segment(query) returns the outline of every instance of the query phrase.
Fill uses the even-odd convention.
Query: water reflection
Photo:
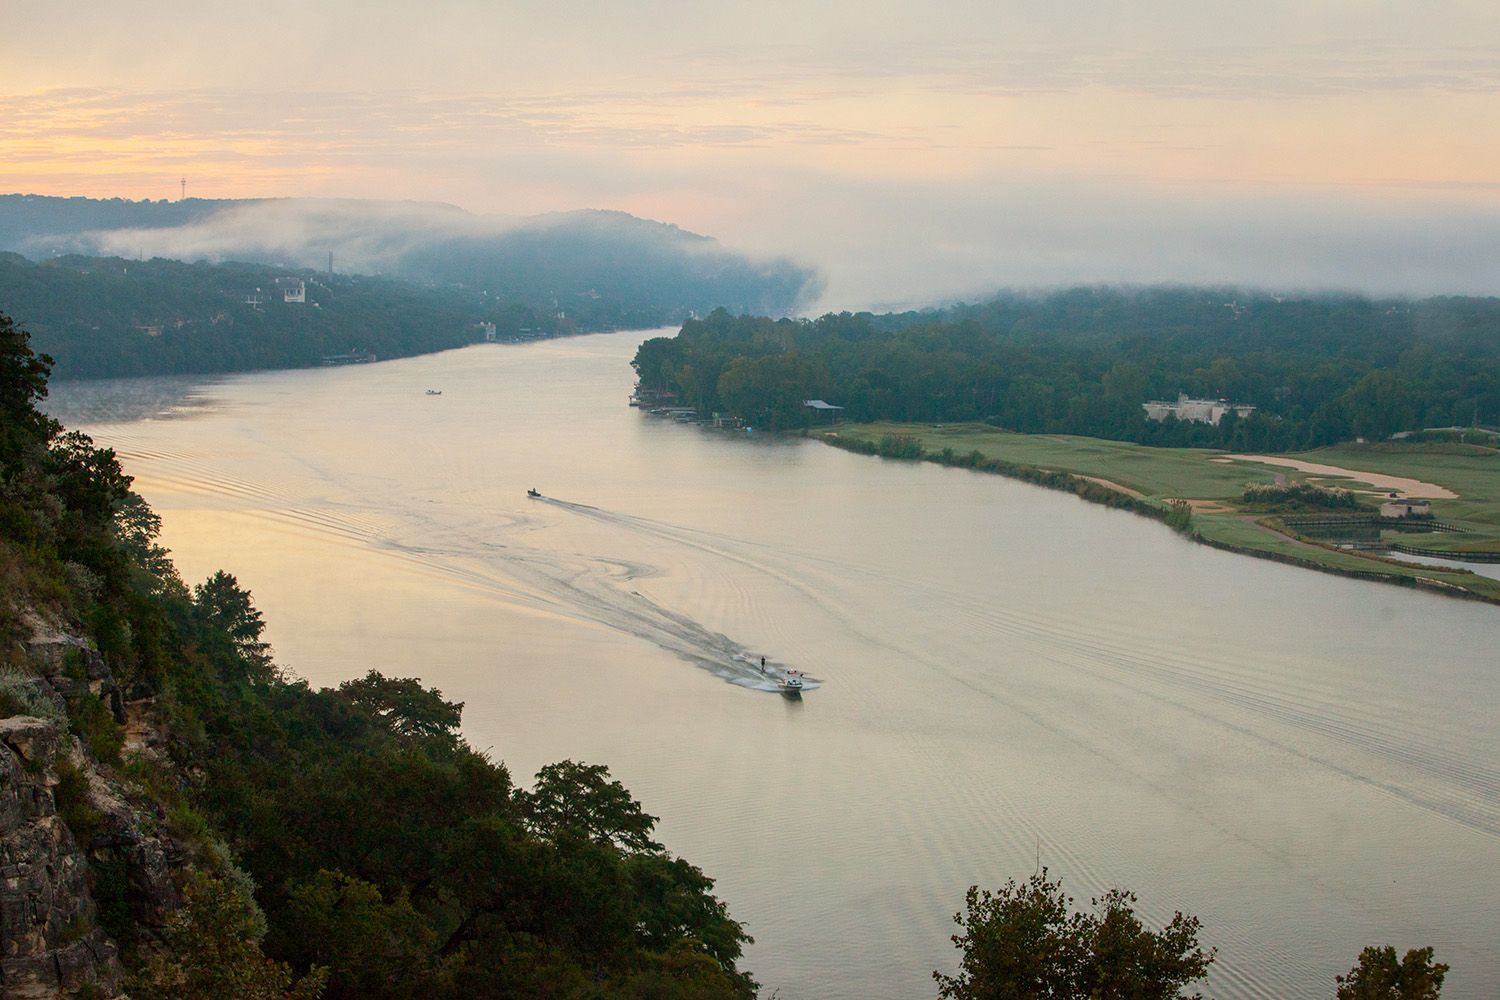
[[[1465,559],[1462,553],[1432,554],[1409,551],[1412,536],[1426,534],[1438,529],[1421,524],[1395,524],[1373,520],[1328,520],[1299,523],[1288,519],[1288,524],[1307,537],[1352,550],[1378,553],[1399,561],[1450,569],[1465,569],[1478,575],[1500,579],[1500,563],[1490,560]]]
[[[202,413],[213,405],[212,388],[222,380],[214,376],[164,376],[149,378],[62,382],[53,384],[40,409],[67,426],[128,423],[145,420],[175,419]]]
[[[464,732],[520,779],[561,758],[605,762],[661,821],[662,840],[718,879],[718,891],[756,939],[745,964],[781,1000],[899,1000],[932,995],[931,970],[953,968],[952,917],[970,883],[994,888],[1045,863],[1080,900],[1120,885],[1139,892],[1144,918],[1165,922],[1177,908],[1198,915],[1220,955],[1207,992],[1226,1000],[1324,998],[1366,944],[1433,945],[1453,969],[1443,994],[1451,1000],[1492,996],[1500,975],[1494,904],[1500,897],[1500,614],[1496,608],[1303,571],[1191,545],[1155,523],[991,476],[852,455],[805,441],[718,436],[642,416],[626,407],[636,334],[473,349],[352,369],[254,374],[216,383],[197,418],[85,426],[120,454],[166,522],[164,539],[190,582],[227,567],[255,594],[280,659],[316,685],[365,673],[415,674],[465,705]],[[691,665],[758,663],[760,658],[826,681],[797,702]],[[568,501],[527,500],[529,485]]]

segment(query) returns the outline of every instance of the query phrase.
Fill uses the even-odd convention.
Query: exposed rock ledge
[[[86,694],[103,698],[121,724],[133,715],[136,747],[160,742],[153,731],[141,725],[139,706],[129,713],[103,659],[83,642],[54,628],[38,627],[24,649],[35,674],[8,674],[8,684],[28,695],[27,704],[51,717],[16,715],[0,720],[0,1000],[59,1000],[84,994],[104,998],[119,996],[124,973],[117,944],[100,925],[95,890],[99,866],[112,865],[125,874],[124,899],[137,926],[146,932],[163,926],[179,902],[172,874],[183,863],[184,847],[164,831],[159,807],[107,768],[100,766],[67,729],[67,700]],[[90,812],[90,843],[80,844],[58,810],[59,763],[87,784],[80,794]]]
[[[27,716],[16,716],[0,721],[0,851],[0,998],[51,998],[72,995],[90,980],[106,995],[116,994],[123,973],[115,944],[96,923],[97,911],[89,889],[88,861],[57,812],[53,791],[58,782],[53,762],[62,740],[72,741],[53,721]]]

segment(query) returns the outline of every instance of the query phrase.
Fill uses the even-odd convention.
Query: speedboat
[[[532,488],[527,490],[527,496],[531,498],[540,498],[542,495],[536,489]]]
[[[442,394],[441,390],[429,389],[425,393],[430,396],[436,396]]]

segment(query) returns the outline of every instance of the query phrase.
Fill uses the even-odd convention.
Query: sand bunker
[[[1230,512],[1237,509],[1217,500],[1186,498],[1168,498],[1168,503],[1186,503],[1193,513],[1211,513]]]
[[[1408,496],[1441,499],[1457,498],[1457,494],[1443,487],[1413,479],[1354,470],[1274,456],[1234,454],[1213,461],[1238,460],[1293,468],[1319,477],[1344,477],[1368,484],[1382,491],[1396,490]]]
[[[1081,476],[1078,477],[1096,483],[1105,487],[1125,494],[1134,498],[1142,498],[1144,495],[1140,492],[1102,478],[1093,476]]]

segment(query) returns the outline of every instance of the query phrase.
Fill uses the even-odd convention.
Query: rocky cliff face
[[[48,998],[74,995],[91,980],[105,997],[116,994],[122,974],[115,944],[97,924],[97,907],[91,895],[88,860],[58,812],[53,792],[59,781],[54,763],[63,742],[72,740],[54,721],[17,715],[0,722],[0,874],[0,998]]]
[[[164,832],[161,808],[112,769],[100,764],[67,726],[68,701],[97,696],[123,724],[129,712],[103,660],[80,640],[38,625],[23,651],[31,669],[0,674],[0,686],[8,710],[26,709],[0,720],[0,1000],[119,996],[124,973],[117,945],[101,923],[101,896],[117,924],[149,930],[163,926],[179,902],[171,874],[183,859],[183,846]],[[138,724],[132,729],[137,743],[149,743],[153,733]]]

